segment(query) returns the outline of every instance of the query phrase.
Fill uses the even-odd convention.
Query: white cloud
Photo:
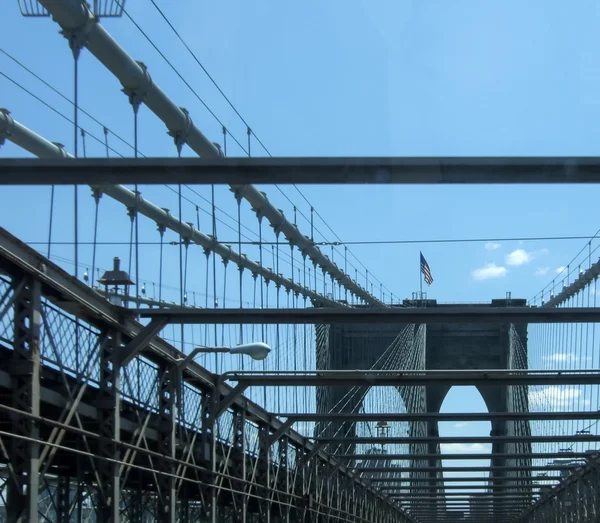
[[[488,250],[495,250],[500,248],[501,246],[501,244],[493,242],[489,242],[485,244],[485,248]]]
[[[543,248],[538,251],[536,251],[536,254],[539,255],[545,255],[549,253],[549,250],[547,248]]]
[[[469,424],[469,422],[458,422],[453,425],[454,428],[463,428],[468,426]]]
[[[519,266],[525,264],[529,262],[534,258],[533,254],[527,252],[523,249],[519,249],[512,252],[506,256],[506,261],[507,265],[514,266]]]
[[[578,407],[590,408],[590,400],[582,398],[583,391],[578,388],[566,386],[549,386],[536,390],[529,390],[529,400],[535,410],[542,408],[545,410],[559,411],[567,409],[577,410]]]
[[[577,361],[578,359],[577,355],[570,353],[555,353],[543,358],[548,361],[559,362],[568,362]]]
[[[557,268],[555,272],[558,274],[559,274],[566,270],[566,267],[565,266],[561,266]]]
[[[583,355],[581,357],[575,353],[562,353],[558,352],[544,357],[543,359],[547,361],[560,363],[571,362],[588,362],[592,361],[592,356],[588,355],[587,356]]]
[[[482,267],[474,270],[472,275],[474,279],[479,281],[496,278],[504,277],[507,273],[507,269],[502,266],[498,266],[494,263],[489,263]]]
[[[441,443],[440,446],[442,455],[445,453],[448,454],[486,453],[491,451],[491,445],[487,444],[477,443],[451,443],[453,444],[445,443]]]
[[[548,267],[538,267],[535,272],[535,275],[538,276],[543,276],[547,275],[550,270],[550,268]]]

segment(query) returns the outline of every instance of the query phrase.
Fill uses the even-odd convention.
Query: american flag
[[[423,273],[425,282],[428,284],[426,285],[431,285],[434,281],[432,277],[430,268],[422,253],[420,253],[420,260],[421,272]]]

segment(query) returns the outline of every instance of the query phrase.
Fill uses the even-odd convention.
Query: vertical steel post
[[[159,445],[160,451],[166,459],[162,459],[158,461],[161,473],[157,475],[158,481],[157,487],[158,491],[156,515],[159,523],[176,523],[177,503],[175,469],[174,462],[176,446],[176,404],[175,400],[178,380],[177,376],[179,371],[175,365],[167,364],[159,368],[159,406],[158,423]]]
[[[113,358],[121,347],[121,334],[115,330],[104,333],[105,338],[101,344],[99,396],[96,405],[98,409],[99,421],[99,433],[101,437],[99,441],[99,454],[102,459],[98,460],[97,467],[100,480],[98,487],[100,491],[97,509],[97,522],[102,523],[118,523],[120,519],[120,502],[121,498],[120,477],[120,467],[118,463],[121,458],[121,451],[118,444],[120,440],[120,367],[113,362]]]
[[[14,306],[14,329],[13,358],[11,364],[12,405],[14,409],[40,416],[40,329],[42,321],[41,298],[41,283],[34,279],[28,279],[18,292]],[[8,523],[36,523],[38,519],[39,473],[39,426],[35,420],[20,418],[16,415],[12,423],[12,430],[15,436],[22,436],[28,440],[12,438],[11,466],[16,477],[8,481],[6,506]]]

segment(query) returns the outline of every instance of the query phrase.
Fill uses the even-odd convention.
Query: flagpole
[[[422,286],[423,282],[423,277],[421,265],[422,254],[420,251],[419,267],[419,271],[420,289],[419,300],[422,300],[423,298]]]

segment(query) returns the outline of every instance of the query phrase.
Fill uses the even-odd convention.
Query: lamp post
[[[193,360],[197,354],[204,354],[208,353],[212,354],[217,353],[221,353],[240,354],[247,355],[256,360],[263,360],[267,357],[271,350],[270,346],[265,343],[259,342],[253,343],[240,345],[233,347],[195,347],[185,358],[181,358],[176,361],[178,368],[181,369],[188,365]]]
[[[390,426],[386,421],[382,420],[377,423],[376,427],[377,437],[381,438],[386,437],[388,436],[390,428]],[[385,453],[384,446],[385,445],[383,441],[382,440],[381,447],[381,453],[383,454]]]
[[[175,363],[177,368],[178,392],[180,399],[180,405],[183,398],[182,383],[181,377],[183,369],[194,359],[197,354],[216,353],[226,353],[247,355],[256,360],[263,360],[267,357],[271,350],[270,346],[261,342],[257,342],[230,347],[196,347],[187,355],[183,358],[178,359]],[[212,417],[212,435],[211,455],[212,471],[214,475],[217,471],[216,458],[216,447],[217,419]],[[211,523],[216,523],[217,519],[216,496],[216,490],[213,486],[211,497]],[[217,378],[217,396],[219,388],[220,377]]]

